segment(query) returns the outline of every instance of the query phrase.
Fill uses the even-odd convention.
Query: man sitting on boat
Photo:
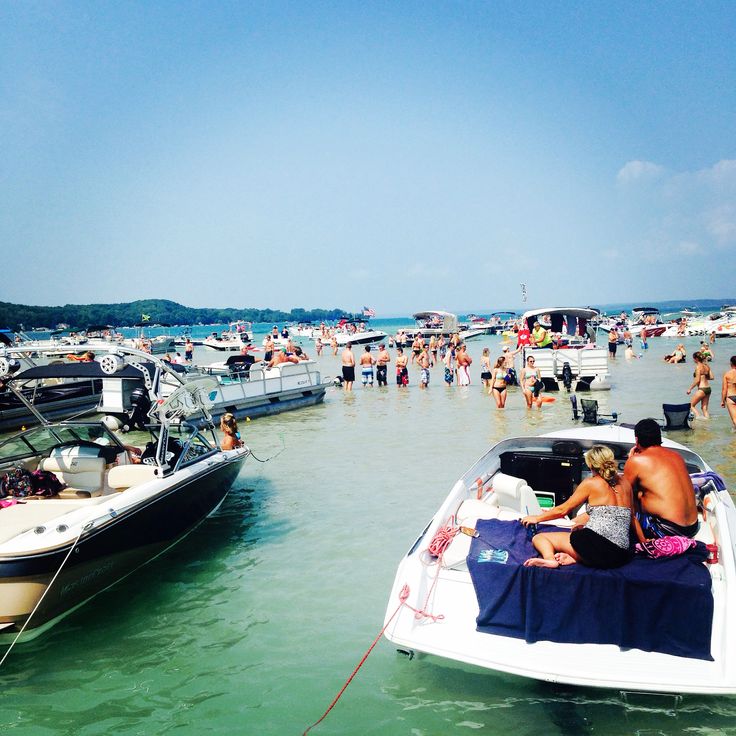
[[[643,419],[636,424],[634,430],[636,442],[624,467],[624,476],[631,484],[638,501],[636,532],[639,542],[669,536],[694,537],[698,531],[697,507],[692,482],[683,459],[677,452],[661,446],[662,439],[660,425],[653,419]]]

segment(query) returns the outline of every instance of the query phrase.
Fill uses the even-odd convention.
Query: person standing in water
[[[692,354],[695,362],[694,378],[693,382],[686,392],[689,396],[694,388],[695,392],[692,396],[690,403],[691,408],[696,418],[701,416],[696,407],[699,402],[702,410],[702,416],[705,420],[709,418],[709,413],[708,409],[711,391],[711,387],[708,382],[714,378],[711,368],[700,352],[696,352]]]
[[[507,383],[506,378],[507,374],[506,361],[505,357],[501,356],[497,360],[492,371],[491,386],[491,391],[498,409],[504,409],[507,396]]]
[[[490,349],[487,347],[483,347],[480,363],[481,371],[480,376],[482,384],[488,395],[491,395],[492,375],[490,361]]]
[[[401,347],[397,347],[396,366],[396,382],[398,387],[405,387],[409,385],[408,369],[407,367],[408,359]]]
[[[457,373],[458,379],[458,386],[468,386],[471,382],[469,368],[472,363],[472,359],[467,352],[466,344],[460,344],[456,352]]]
[[[361,378],[363,386],[367,386],[368,385],[373,386],[374,378],[374,371],[373,367],[376,361],[371,354],[370,349],[371,351],[370,345],[366,345],[364,354],[360,358],[361,374]]]
[[[391,360],[388,352],[384,343],[379,344],[379,351],[376,360],[376,375],[378,386],[387,386],[387,367]]]
[[[722,397],[721,406],[727,408],[728,412],[735,429],[736,427],[736,355],[730,357],[730,364],[731,368],[724,373],[722,384]]]
[[[352,350],[352,343],[348,342],[341,355],[343,383],[343,388],[348,392],[352,391],[353,385],[355,378],[355,359]]]

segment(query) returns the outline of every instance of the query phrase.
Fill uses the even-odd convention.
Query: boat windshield
[[[76,423],[74,424],[62,424],[36,427],[11,437],[0,443],[0,464],[4,464],[20,459],[45,454],[54,447],[67,444],[69,445],[94,442],[101,445],[118,444],[116,440],[101,423]]]

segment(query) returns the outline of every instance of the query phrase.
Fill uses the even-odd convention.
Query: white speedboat
[[[314,337],[315,340],[319,336],[324,344],[329,344],[333,337],[337,343],[338,347],[345,347],[349,342],[353,345],[360,345],[380,343],[388,340],[388,335],[383,331],[370,329],[367,320],[356,319],[351,321],[345,320],[341,320],[336,327],[329,329],[327,336],[318,335]]]
[[[185,384],[167,364],[141,351],[117,347],[89,362],[39,365],[6,377],[9,388],[26,380],[53,378],[95,380],[117,385],[120,396],[130,391],[124,384],[143,385],[147,410],[141,420],[150,440],[140,450],[140,463],[109,428],[110,421],[50,423],[27,401],[27,408],[37,414],[40,426],[7,438],[0,445],[0,475],[9,472],[23,482],[29,472],[41,471],[41,479],[14,486],[13,497],[5,498],[0,513],[0,629],[2,636],[32,638],[107,587],[171,547],[221,504],[249,453],[248,448],[221,451],[212,423],[202,432],[187,421],[190,416],[207,417],[215,381],[209,378]],[[179,386],[164,399],[160,389],[163,375]],[[0,368],[7,369],[8,351],[0,351]],[[47,495],[28,495],[29,490],[43,490]]]
[[[206,347],[220,351],[238,351],[253,340],[252,329],[250,323],[240,322],[231,324],[228,329],[221,332],[213,332],[201,342]]]
[[[415,327],[403,330],[407,340],[412,341],[419,335],[426,339],[432,336],[449,338],[458,332],[463,340],[468,340],[485,334],[485,328],[477,329],[471,326],[459,324],[457,314],[436,310],[413,313]]]
[[[519,561],[536,554],[519,519],[565,499],[588,472],[581,454],[595,443],[608,445],[622,465],[634,443],[633,430],[614,425],[560,431],[544,436],[507,439],[494,446],[457,481],[435,515],[401,561],[388,602],[385,635],[401,652],[432,655],[445,660],[545,681],[629,691],[716,694],[736,694],[736,641],[730,628],[736,615],[736,507],[723,482],[701,457],[683,446],[667,440],[662,443],[680,453],[691,473],[701,509],[697,548],[677,557],[645,560],[637,555],[631,563],[614,570],[594,570],[578,564],[556,569],[524,567]],[[569,528],[572,522],[566,518],[549,523]]]
[[[532,354],[535,359],[535,367],[540,370],[541,378],[547,390],[610,390],[607,347],[599,346],[595,343],[596,332],[589,323],[599,315],[597,310],[590,308],[543,308],[528,311],[521,317],[531,331],[535,321],[539,321],[554,341],[554,345],[548,348],[524,347],[522,354],[522,366],[526,364],[526,358]]]

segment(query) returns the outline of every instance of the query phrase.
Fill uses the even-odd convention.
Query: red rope
[[[339,692],[335,697],[327,709],[320,718],[306,729],[303,733],[304,736],[312,729],[322,722],[334,707],[370,654],[394,618],[398,613],[408,598],[410,591],[408,585],[404,584],[400,592],[399,597],[400,603],[374,640]]]

